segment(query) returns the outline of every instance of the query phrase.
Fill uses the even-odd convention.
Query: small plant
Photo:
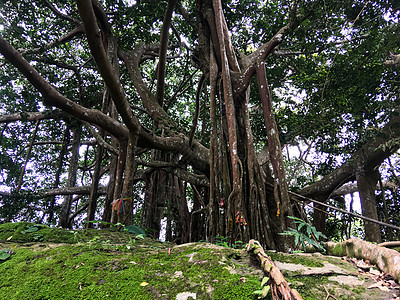
[[[34,234],[32,237],[33,241],[38,242],[40,242],[44,240],[44,238],[43,234]]]
[[[229,237],[219,236],[221,235],[216,235],[214,243],[215,244],[219,246],[225,247],[229,247],[228,238]]]
[[[139,235],[143,238],[146,236],[146,232],[140,227],[135,225],[129,225],[124,227],[124,231],[127,231],[128,233],[135,234],[136,236],[140,236]]]
[[[92,245],[100,242],[101,237],[99,236],[94,236],[92,239],[87,242],[89,245]]]
[[[327,238],[325,235],[318,231],[317,231],[315,227],[307,223],[301,219],[293,216],[287,216],[291,219],[298,225],[297,230],[289,227],[289,230],[279,234],[295,237],[295,243],[296,247],[300,245],[302,246],[303,251],[306,251],[306,243],[314,247],[322,252],[325,252],[321,238]]]
[[[129,225],[125,226],[124,224],[120,223],[112,224],[114,223],[107,222],[100,220],[94,220],[92,221],[88,221],[85,223],[90,223],[95,224],[99,223],[106,226],[110,226],[111,229],[116,231],[120,231],[127,232],[133,234],[134,234],[137,236],[146,237],[146,232],[140,227],[136,225]]]
[[[28,227],[28,228],[20,232],[23,234],[36,232],[37,231],[41,229],[39,228],[48,227],[45,225],[39,224],[35,224]]]
[[[228,248],[230,247],[236,249],[241,249],[245,248],[246,244],[242,241],[236,241],[232,244],[230,246],[229,242],[229,238],[220,235],[216,235],[214,243],[216,245]]]
[[[134,238],[130,238],[130,240],[127,244],[126,247],[129,251],[133,246],[133,244],[135,244],[137,239],[143,239],[146,237],[142,234],[138,234],[140,235],[136,235]]]
[[[4,261],[10,258],[10,257],[13,252],[11,249],[4,249],[0,250],[0,262]]]
[[[240,241],[235,241],[233,245],[232,244],[232,248],[237,249],[243,249],[247,246],[246,245],[243,241],[238,240]]]
[[[254,291],[253,294],[254,295],[256,299],[264,299],[268,294],[270,290],[270,286],[267,284],[269,280],[269,277],[264,277],[262,280],[261,285],[261,289],[259,290]]]
[[[73,234],[73,238],[75,243],[79,243],[80,241],[79,237],[80,233],[81,232],[74,230],[70,230],[72,231],[67,231],[72,234]]]

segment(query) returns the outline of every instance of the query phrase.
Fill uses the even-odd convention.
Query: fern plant
[[[321,252],[325,252],[325,248],[323,246],[322,238],[328,238],[323,234],[315,229],[316,228],[310,224],[299,218],[291,216],[287,217],[291,219],[298,225],[297,229],[289,228],[289,230],[279,234],[282,234],[280,235],[294,236],[296,248],[301,244],[303,251],[306,251],[306,243],[314,247]]]

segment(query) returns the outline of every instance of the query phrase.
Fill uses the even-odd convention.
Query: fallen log
[[[292,300],[303,300],[302,296],[295,290],[290,288],[288,283],[280,271],[269,256],[265,253],[262,247],[259,242],[254,240],[250,240],[246,248],[247,251],[257,257],[261,264],[261,266],[264,272],[269,278],[270,289],[273,294],[273,299]]]
[[[347,256],[359,259],[368,260],[370,261],[370,263],[375,265],[382,271],[389,274],[394,277],[396,281],[400,282],[400,253],[394,250],[383,247],[358,239],[353,238],[339,243],[330,242],[326,242],[324,246],[327,252],[327,254],[337,256]]]

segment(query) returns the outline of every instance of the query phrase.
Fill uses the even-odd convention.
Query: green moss
[[[359,294],[361,294],[367,291],[367,289],[365,287],[361,286],[357,286],[351,289],[354,293]]]
[[[273,261],[277,261],[289,263],[300,264],[304,266],[313,267],[323,267],[324,265],[321,261],[321,260],[315,257],[298,255],[294,255],[281,253],[273,252],[267,252],[267,255],[269,255]]]
[[[70,230],[59,228],[51,228],[45,225],[23,222],[18,223],[6,223],[0,225],[0,242],[4,242],[33,243],[41,242],[62,243],[74,243],[87,242],[94,239],[98,235],[99,240],[104,242],[109,241],[113,243],[127,243],[132,236],[125,232],[119,232],[107,230],[98,230],[94,229],[80,230]],[[38,230],[34,232],[26,232],[26,230],[31,227],[37,227]]]
[[[356,257],[354,248],[354,244],[352,242],[348,242],[346,245],[348,250],[348,255],[351,257]]]
[[[235,263],[241,259],[240,252],[232,249],[202,248],[195,244],[188,247],[171,248],[171,244],[162,244],[148,239],[131,244],[130,250],[124,245],[108,245],[100,242],[61,246],[53,249],[48,249],[38,252],[30,249],[18,248],[10,259],[0,264],[0,299],[101,299],[107,297],[114,299],[153,299],[164,298],[175,299],[177,294],[183,292],[195,292],[198,299],[252,299],[252,292],[259,288],[260,283],[258,275],[241,274],[236,272],[241,267]],[[140,285],[144,282],[149,284],[145,286]]]
[[[358,257],[362,257],[362,250],[360,247],[357,252],[358,254],[357,258]]]
[[[389,267],[389,264],[386,256],[382,255],[381,258],[384,263],[386,269],[387,268]]]
[[[196,293],[197,299],[253,299],[253,292],[260,289],[260,269],[256,268],[246,251],[220,247],[206,243],[194,243],[177,246],[167,243],[161,243],[150,239],[134,240],[132,236],[119,232],[93,230],[83,230],[69,231],[61,229],[42,227],[34,232],[22,232],[33,225],[29,223],[15,223],[0,225],[0,240],[7,240],[9,236],[14,237],[3,246],[12,248],[14,252],[9,259],[0,263],[0,300],[39,299],[163,299],[176,299],[177,293],[188,292]],[[337,286],[323,276],[304,276],[299,272],[285,277],[302,295],[304,299],[324,299],[326,295],[321,285],[332,287],[332,294],[339,299],[345,299],[334,293]],[[269,252],[273,260],[299,264],[311,267],[322,267],[324,262],[335,258],[320,256],[293,255]],[[44,242],[36,243],[32,242],[32,234],[42,234]],[[48,241],[65,243],[67,238],[72,244],[52,244]],[[356,289],[351,297],[364,292]],[[19,244],[17,240],[23,240],[24,244]]]
[[[285,278],[290,284],[291,288],[295,289],[302,295],[303,299],[312,300],[317,300],[324,299],[325,291],[321,289],[321,285],[325,285],[330,282],[327,276],[315,275],[308,276],[293,276]],[[315,283],[318,282],[318,285]]]
[[[345,256],[346,254],[346,250],[344,245],[339,243],[334,246],[334,247],[329,249],[328,253],[334,256]]]

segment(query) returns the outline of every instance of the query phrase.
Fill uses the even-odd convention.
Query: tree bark
[[[95,158],[95,166],[92,177],[92,182],[90,194],[88,203],[87,220],[88,221],[93,221],[95,218],[96,207],[97,207],[98,190],[100,178],[100,173],[103,156],[103,147],[100,145],[98,145]],[[86,223],[86,228],[89,228],[93,227],[93,223]]]
[[[377,210],[376,203],[375,195],[375,191],[378,181],[380,177],[379,170],[371,169],[364,166],[361,166],[358,171],[357,176],[357,184],[359,191],[362,208],[362,212],[363,216],[378,220]],[[368,221],[364,221],[365,235],[365,240],[378,243],[382,242],[381,241],[380,225]]]
[[[79,152],[82,127],[80,123],[79,125],[72,129],[73,133],[72,134],[72,143],[71,156],[68,174],[68,177],[66,185],[68,187],[73,187],[76,185],[77,173],[79,157]],[[72,195],[68,195],[64,197],[64,199],[61,208],[58,225],[64,228],[68,228],[69,224],[69,218],[71,209],[72,199]]]
[[[292,300],[301,300],[303,299],[299,293],[295,290],[290,288],[289,284],[284,277],[280,271],[270,257],[266,254],[261,246],[258,242],[254,240],[250,240],[246,248],[246,250],[256,256],[260,262],[263,270],[266,275],[269,276],[269,283],[271,287],[271,292],[273,296],[273,299]]]
[[[65,157],[67,153],[67,147],[69,143],[70,137],[70,129],[68,125],[64,130],[62,146],[58,157],[57,168],[55,176],[55,181],[53,187],[55,189],[59,187],[60,182],[60,178],[62,171]],[[56,201],[56,197],[54,196],[50,198],[50,199],[48,211],[49,212],[48,223],[52,223],[53,222],[54,214],[54,208]]]
[[[36,123],[31,139],[29,147],[25,158],[25,162],[21,171],[20,177],[16,188],[16,190],[17,194],[20,190],[23,182],[23,178],[25,173],[27,164],[29,160],[29,159],[33,146],[36,136],[37,131],[39,126],[40,120],[37,120]]]
[[[337,256],[345,256],[354,257],[359,259],[368,260],[373,264],[374,264],[382,271],[387,273],[391,275],[398,281],[400,280],[400,253],[392,249],[388,249],[359,239],[350,239],[340,243],[336,243],[330,242],[325,243],[325,249],[327,250],[327,254]]]
[[[314,197],[319,194],[326,195],[326,194],[330,195],[337,189],[346,183],[355,180],[358,165],[362,162],[366,166],[372,169],[380,166],[383,162],[387,158],[398,150],[400,145],[394,142],[391,147],[387,146],[387,141],[400,136],[400,116],[395,115],[390,120],[382,129],[380,133],[373,139],[365,144],[348,159],[345,163],[335,170],[318,181],[302,189],[299,193],[305,196]]]

